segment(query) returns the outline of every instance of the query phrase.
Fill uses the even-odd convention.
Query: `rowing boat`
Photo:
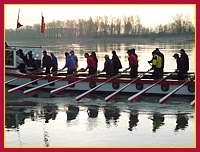
[[[149,90],[144,93],[151,94],[167,94],[174,90],[186,81],[186,80],[178,80],[174,79],[176,73],[165,72],[164,77],[162,81],[156,80],[152,78],[152,72],[139,72],[138,75],[139,78],[134,81],[130,78],[128,73],[121,73],[118,77],[110,78],[106,77],[105,73],[101,73],[97,75],[92,77],[88,77],[86,72],[80,72],[75,76],[71,77],[66,75],[66,72],[58,72],[57,74],[46,76],[43,72],[31,73],[22,73],[17,69],[16,62],[16,50],[21,49],[26,53],[31,50],[33,52],[34,57],[41,61],[42,53],[42,47],[16,47],[12,47],[6,48],[6,65],[5,69],[6,81],[6,85],[11,86],[14,88],[17,87],[22,88],[22,87],[28,89],[38,87],[33,91],[32,92],[38,91],[39,89],[47,90],[51,91],[57,89],[66,85],[67,87],[62,90],[65,91],[79,91],[84,92],[96,87],[95,91],[102,92],[114,92],[130,83],[131,84],[120,92],[127,93],[137,93],[141,91],[146,88],[151,87]],[[195,82],[194,73],[188,73],[187,76],[187,83],[176,92],[175,95],[184,95],[195,96]],[[72,82],[74,84],[68,86]],[[44,86],[40,87],[37,86]]]

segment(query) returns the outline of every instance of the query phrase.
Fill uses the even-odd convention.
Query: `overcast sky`
[[[19,8],[20,9],[19,22],[24,26],[28,25],[32,26],[34,24],[41,24],[41,15],[42,11],[46,23],[54,20],[58,20],[77,19],[77,18],[82,19],[86,19],[90,17],[101,16],[106,16],[120,17],[132,15],[134,16],[138,15],[140,17],[142,25],[148,27],[154,27],[161,24],[167,24],[173,21],[173,17],[177,14],[182,14],[189,17],[194,24],[195,24],[194,18],[195,20],[196,6],[194,5],[184,5],[180,4],[176,5],[121,5],[123,4],[117,5],[113,5],[115,4],[109,5],[71,5],[67,4],[61,5],[46,5],[48,4],[43,5],[39,4],[40,5],[29,5],[31,4],[25,5],[19,4],[15,5],[11,4],[5,4],[5,28],[7,29],[11,28],[15,30],[17,21]]]

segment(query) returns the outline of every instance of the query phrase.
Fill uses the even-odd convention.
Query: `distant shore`
[[[37,39],[28,39],[24,40],[19,38],[17,41],[12,38],[10,40],[7,36],[6,42],[7,40],[8,44],[14,42],[17,44],[20,44],[24,42],[32,44],[45,44],[49,43],[56,44],[64,44],[62,43],[71,44],[77,44],[75,43],[82,44],[87,44],[92,43],[96,44],[100,43],[127,43],[125,44],[134,43],[138,44],[161,43],[189,43],[194,42],[195,44],[195,35],[193,34],[179,34],[181,35],[176,34],[174,35],[144,35],[128,36],[124,36],[116,37],[118,36],[112,37],[105,37],[91,38],[86,37],[80,38],[76,38],[58,39],[60,38],[54,39],[45,39],[41,38]]]

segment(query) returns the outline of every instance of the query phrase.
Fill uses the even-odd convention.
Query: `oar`
[[[56,80],[49,82],[39,86],[26,90],[23,92],[24,94],[25,95],[29,94],[40,89],[53,83],[59,81],[68,77],[70,77],[75,75],[78,74],[76,73],[80,71],[79,69],[77,72],[72,74],[68,75],[65,77],[60,78]]]
[[[22,76],[9,80],[4,83],[7,84],[8,84],[14,81],[24,77],[28,75],[40,73],[41,71],[36,70],[31,73],[22,75]]]
[[[48,76],[43,76],[39,77],[39,78],[34,80],[21,85],[8,90],[8,93],[13,93],[31,84],[46,77]],[[54,71],[53,73],[55,73]],[[52,74],[52,73],[51,72],[51,74]]]
[[[97,74],[99,74],[99,72],[96,73],[87,77],[74,82],[67,85],[61,87],[53,90],[49,92],[51,93],[49,94],[55,94],[60,92],[67,88],[68,88],[78,83],[87,79],[96,75]]]
[[[8,90],[8,93],[13,93],[31,84],[39,80],[44,78],[46,76],[41,76],[43,77],[39,77],[39,78],[29,82],[21,85]]]
[[[157,81],[153,84],[139,92],[132,96],[128,98],[128,100],[129,102],[133,102],[135,100],[140,96],[149,90],[157,84],[164,80],[165,79],[170,75],[171,75],[171,73],[169,74],[165,77]]]
[[[168,94],[160,99],[159,102],[160,104],[164,104],[167,100],[169,98],[174,94],[180,89],[187,83],[188,83],[189,80],[185,80],[187,81],[183,81],[185,82],[183,83],[178,87]]]
[[[148,70],[148,71],[144,73],[138,77],[134,79],[129,83],[127,84],[123,87],[114,92],[106,97],[105,98],[106,103],[107,102],[111,100],[113,98],[119,93],[125,89],[130,85],[137,80],[141,78],[147,73],[151,70]]]
[[[26,90],[23,92],[25,96],[26,95],[29,94],[35,91],[39,90],[39,89],[49,85],[53,83],[61,80],[67,77],[63,77],[61,78],[60,78],[56,80],[49,82],[39,86]]]
[[[191,103],[190,101],[190,105],[193,107],[195,107],[195,101],[194,99]]]
[[[97,89],[101,87],[101,86],[115,78],[120,76],[122,74],[118,74],[112,77],[106,81],[89,90],[83,93],[76,97],[76,101],[79,101],[86,96]]]
[[[25,76],[24,74],[23,76],[21,76],[17,78],[12,79],[5,82],[5,84],[7,84],[21,78]]]

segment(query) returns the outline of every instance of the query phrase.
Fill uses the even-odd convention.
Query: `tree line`
[[[83,19],[59,21],[54,21],[47,23],[45,29],[44,33],[41,33],[41,24],[35,24],[32,26],[24,26],[17,30],[18,35],[18,39],[22,40],[33,39],[43,38],[50,39],[65,39],[88,38],[97,38],[116,37],[150,35],[185,34],[194,34],[195,28],[192,22],[189,17],[185,16],[182,14],[178,14],[173,17],[172,22],[165,25],[161,24],[154,28],[148,27],[143,26],[141,20],[139,16],[125,16],[121,18],[112,17],[104,16],[98,16],[94,18],[91,17],[87,19]],[[6,39],[12,40],[15,36],[15,30],[11,29],[6,29]]]

